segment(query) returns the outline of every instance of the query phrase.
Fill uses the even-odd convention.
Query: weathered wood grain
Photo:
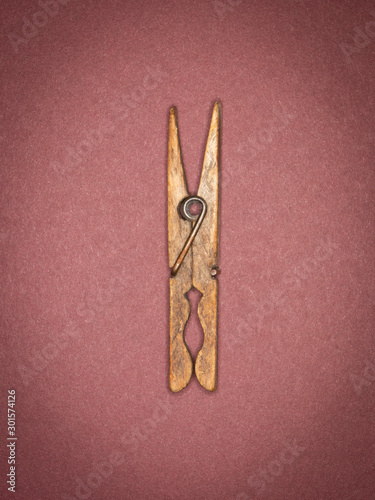
[[[197,356],[195,364],[195,372],[199,382],[206,389],[213,392],[216,388],[217,376],[217,316],[218,282],[213,272],[218,267],[218,239],[219,217],[219,164],[220,120],[221,108],[220,103],[215,103],[205,152],[199,188],[197,194],[207,202],[207,213],[193,244],[193,286],[203,294],[198,306],[198,314],[204,333],[204,339],[202,347]]]
[[[184,340],[184,331],[190,312],[190,304],[185,295],[192,287],[192,252],[189,250],[176,276],[170,278],[170,388],[174,393],[181,390],[189,383],[193,370],[193,362]],[[170,111],[169,124],[168,167],[168,232],[169,266],[172,267],[191,231],[191,222],[182,219],[177,211],[180,203],[188,194],[182,161],[177,122],[176,110],[173,106]]]
[[[193,286],[202,293],[198,308],[198,314],[204,333],[204,342],[195,362],[195,372],[199,382],[206,390],[215,391],[217,381],[217,307],[218,283],[215,274],[218,263],[219,190],[219,152],[221,103],[215,103],[206,147],[198,194],[207,202],[207,212],[193,243],[176,275],[170,278],[170,389],[174,392],[180,391],[188,384],[192,374],[193,364],[190,353],[184,341],[184,329],[190,315],[190,305],[185,295]],[[170,268],[174,264],[190,233],[192,226],[190,222],[183,219],[178,212],[179,203],[188,196],[182,160],[175,108],[171,108],[169,124],[168,169],[168,228],[169,260]]]

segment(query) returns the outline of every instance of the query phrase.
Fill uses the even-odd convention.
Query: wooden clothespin
[[[169,124],[168,168],[168,226],[169,264],[171,268],[170,288],[170,389],[174,392],[180,391],[189,383],[193,370],[193,360],[184,340],[184,331],[190,312],[190,305],[186,295],[193,286],[202,294],[198,307],[198,316],[204,332],[204,341],[195,361],[195,374],[200,384],[208,391],[215,391],[217,381],[217,308],[218,282],[216,278],[218,271],[219,182],[219,149],[221,104],[216,102],[213,109],[212,118],[207,141],[201,177],[197,196],[190,196],[187,190],[178,132],[176,108],[172,107],[170,111]],[[191,215],[190,208],[193,203],[199,203],[202,211],[196,215]]]

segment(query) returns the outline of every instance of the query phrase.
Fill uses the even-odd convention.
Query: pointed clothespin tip
[[[216,101],[214,104],[214,109],[212,110],[216,113],[220,114],[222,110],[222,106],[220,101]]]

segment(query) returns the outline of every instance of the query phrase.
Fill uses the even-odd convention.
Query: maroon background
[[[71,1],[47,18],[35,13],[42,10],[37,1],[2,0],[1,96],[2,110],[0,137],[2,145],[0,243],[2,268],[1,309],[3,388],[1,395],[1,498],[6,498],[6,398],[9,387],[17,390],[17,495],[19,499],[91,498],[106,499],[375,499],[374,436],[375,358],[373,339],[374,257],[374,75],[375,11],[373,2],[313,1],[128,1]],[[166,219],[166,165],[168,109],[177,105],[184,162],[192,194],[198,185],[212,105],[217,98],[223,105],[219,326],[219,376],[217,393],[206,393],[194,379],[181,394],[168,393],[168,275]],[[29,40],[12,48],[8,33],[22,35],[25,18],[40,24]],[[195,315],[188,324],[186,339],[195,354],[203,338]],[[282,463],[288,443],[298,449]],[[109,466],[114,451],[121,465]],[[357,35],[366,29],[374,35]]]

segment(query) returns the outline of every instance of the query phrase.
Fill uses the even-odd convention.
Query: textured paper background
[[[62,3],[2,0],[0,140],[2,149],[0,217],[2,369],[1,416],[1,498],[33,499],[171,499],[190,500],[253,499],[370,499],[375,497],[374,452],[375,353],[374,348],[374,87],[375,5],[369,1],[172,1],[66,0]],[[166,220],[166,165],[168,109],[177,105],[185,169],[192,194],[197,189],[212,106],[217,98],[223,105],[218,391],[209,395],[194,380],[179,395],[168,392],[168,276]],[[6,390],[17,390],[17,494],[6,491]],[[185,339],[195,354],[202,338],[195,314],[188,325]],[[192,293],[193,309],[198,298]]]

